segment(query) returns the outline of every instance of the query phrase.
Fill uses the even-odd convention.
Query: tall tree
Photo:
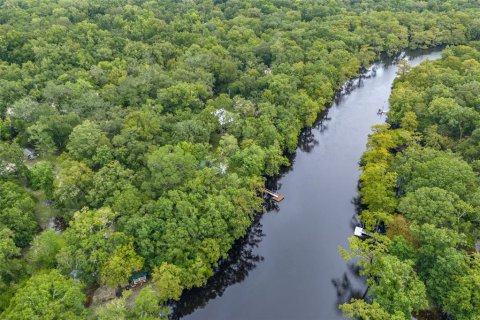
[[[9,320],[32,319],[66,319],[85,319],[87,313],[84,306],[85,298],[80,285],[73,280],[62,276],[57,270],[53,270],[46,273],[42,273],[34,276],[27,281],[16,293],[3,315],[4,318]]]

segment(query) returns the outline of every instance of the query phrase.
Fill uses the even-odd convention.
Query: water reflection
[[[377,75],[377,69],[380,67],[385,68],[384,64],[378,63],[367,69],[362,69],[359,76],[353,78],[345,83],[337,92],[334,98],[334,102],[338,105],[345,97],[349,95],[355,90],[359,88],[363,87],[365,79],[369,79]]]
[[[331,281],[336,290],[337,296],[336,302],[335,306],[338,306],[349,301],[354,298],[364,298],[365,290],[354,287],[351,282],[358,283],[359,281],[363,282],[366,280],[360,274],[360,268],[354,260],[353,262],[347,262],[347,267],[348,273],[345,271],[341,277],[333,278]],[[355,212],[352,216],[350,222],[350,227],[353,231],[356,227],[361,225],[361,222],[359,218],[359,214],[361,213],[362,209],[361,201],[359,196],[352,198],[351,204],[354,204]],[[338,309],[338,313],[341,313],[340,309]],[[356,279],[356,282],[351,280]]]
[[[234,284],[242,281],[248,276],[249,272],[255,268],[259,262],[263,261],[263,257],[254,253],[254,250],[265,235],[262,231],[262,225],[258,215],[253,224],[247,232],[246,236],[235,243],[227,258],[220,261],[218,267],[214,276],[209,279],[205,286],[198,288],[193,288],[184,292],[180,300],[172,306],[173,308],[172,320],[177,320],[191,313],[196,309],[205,306],[210,300],[223,295],[226,288]]]
[[[299,138],[299,142],[298,146],[300,150],[304,152],[309,153],[313,150],[315,146],[319,144],[319,142],[315,137],[315,136],[312,131],[312,128],[309,128],[302,131]]]
[[[226,288],[244,280],[248,275],[264,258],[253,251],[265,235],[262,231],[261,216],[257,215],[253,224],[245,237],[235,242],[226,259],[220,261],[214,276],[209,279],[205,286],[188,290],[183,293],[180,300],[172,305],[173,311],[171,319],[177,320],[206,305],[211,300],[223,295]],[[298,148],[303,152],[310,154],[319,143],[319,137],[318,132],[322,133],[328,129],[328,123],[332,120],[328,115],[328,109],[320,114],[311,128],[306,128],[299,134]],[[346,302],[352,298],[361,297],[363,293],[353,287],[351,279],[360,277],[354,264],[349,264],[349,273],[345,272],[341,278],[335,278],[331,281],[337,292],[336,306]],[[335,96],[334,101],[338,104],[344,96],[348,95],[357,88],[363,86],[362,80],[376,76],[377,66],[362,71],[360,76],[349,81],[341,88]],[[273,190],[281,189],[281,178],[293,169],[295,161],[296,152],[288,156],[291,165],[283,168],[278,176],[266,182],[266,188]],[[278,212],[279,208],[277,203],[266,197],[263,210],[270,212]],[[360,223],[354,214],[351,221],[352,229]]]
[[[270,244],[274,241],[279,244],[268,249],[286,248],[287,255],[296,257],[297,261],[307,261],[305,265],[291,263],[277,254],[274,260],[264,251],[267,258],[259,270],[273,261],[281,261],[284,266],[303,273],[297,278],[284,279],[292,274],[285,268],[269,268],[274,274],[268,274],[271,279],[285,282],[278,285],[271,285],[272,290],[287,287],[290,293],[302,294],[309,290],[319,301],[308,300],[305,310],[295,309],[301,302],[291,303],[292,297],[284,294],[279,301],[259,297],[267,291],[249,283],[248,289],[255,288],[253,298],[241,300],[252,304],[249,314],[260,315],[266,309],[270,308],[269,315],[284,319],[286,315],[272,310],[299,312],[305,318],[321,306],[320,311],[330,319],[340,319],[338,305],[346,302],[353,298],[362,298],[365,293],[364,282],[355,263],[345,263],[341,261],[335,249],[335,243],[342,243],[360,223],[358,217],[362,209],[358,198],[349,198],[357,190],[349,190],[349,186],[355,187],[357,168],[355,164],[364,148],[366,135],[370,132],[370,125],[379,122],[375,112],[386,103],[395,70],[388,68],[391,59],[367,69],[357,78],[346,83],[335,97],[336,106],[320,115],[312,127],[301,132],[299,139],[299,153],[290,155],[291,166],[284,168],[277,178],[267,180],[267,188],[273,190],[281,190],[281,178],[293,170],[296,157],[299,163],[304,160],[304,153],[314,153],[326,146],[330,148],[327,153],[315,154],[314,160],[308,163],[302,162],[303,171],[297,168],[297,175],[304,178],[300,184],[290,176],[290,191],[287,182],[284,187],[287,195],[295,190],[309,195],[292,197],[281,206],[285,213],[300,211],[304,220],[304,225],[296,222],[287,215],[281,215],[275,221],[277,229],[266,227],[270,238],[262,240]],[[173,306],[174,312],[171,319],[179,319],[190,314],[198,308],[204,308],[209,301],[224,294],[227,287],[235,284],[245,290],[229,291],[224,298],[226,305],[223,309],[217,305],[209,311],[201,313],[195,319],[219,318],[227,309],[230,316],[242,311],[243,304],[236,304],[239,292],[245,295],[246,289],[239,284],[265,259],[258,253],[257,247],[264,236],[259,214],[244,239],[237,240],[226,259],[220,262],[216,273],[204,287],[192,289],[183,293],[180,301]],[[350,106],[339,103],[358,88],[367,87],[370,77],[381,90],[375,93],[369,92],[358,95],[349,101]],[[319,281],[312,274],[307,263],[328,268],[322,272],[328,275]],[[321,252],[325,257],[325,264],[318,263],[323,258],[311,258],[310,252],[319,252],[318,248],[322,243],[311,240],[318,241],[325,240],[323,244],[333,244],[324,247]],[[309,188],[321,189],[324,195],[321,202],[312,200],[316,194],[308,194]],[[341,118],[343,122],[333,121],[328,114],[338,120],[338,112],[349,106],[348,118]],[[265,204],[265,211],[279,212],[278,204],[268,200]],[[279,232],[287,225],[298,232],[293,235]],[[318,211],[313,205],[321,205],[325,212],[325,216],[310,214]],[[321,137],[329,127],[337,130],[333,136]],[[338,202],[337,197],[345,191],[350,192]],[[309,228],[313,223],[322,223],[320,228]],[[323,164],[328,169],[323,171],[317,168]],[[341,220],[341,226],[335,224],[339,216]],[[328,234],[329,238],[321,236],[321,232]],[[312,234],[311,239],[301,233]],[[295,254],[301,251],[305,252],[304,256]],[[333,311],[327,310],[334,302]],[[314,182],[324,178],[324,183]],[[355,205],[353,211],[348,201]],[[292,242],[286,245],[284,238]],[[390,69],[390,73],[386,76],[386,69]],[[338,166],[328,166],[338,162]],[[322,290],[314,290],[321,285]],[[359,131],[352,131],[354,126]],[[294,284],[303,283],[301,287]],[[323,173],[319,179],[319,171]],[[302,250],[295,250],[296,246]],[[309,282],[315,282],[312,286]]]
[[[320,113],[317,118],[312,127],[303,129],[299,137],[298,147],[302,152],[311,153],[313,150],[319,143],[314,131],[318,131],[322,133],[328,129],[328,123],[331,119],[328,115],[329,107],[324,112]],[[371,78],[376,76],[378,65],[375,65],[370,68],[362,70],[359,76],[348,81],[339,89],[334,98],[334,103],[338,105],[342,100],[345,97],[358,88],[363,87],[363,80]],[[292,164],[291,169],[293,166],[293,162]]]
[[[348,266],[349,273],[344,272],[342,277],[332,279],[332,283],[336,290],[337,298],[335,302],[335,308],[337,308],[337,311],[340,315],[341,311],[337,307],[342,304],[349,302],[352,298],[362,298],[364,294],[363,290],[356,288],[352,285],[352,278],[362,278],[358,275],[359,270],[354,263],[349,263]]]

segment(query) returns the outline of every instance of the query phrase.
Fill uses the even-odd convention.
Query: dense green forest
[[[167,301],[178,299],[183,289],[203,285],[236,240],[244,235],[255,214],[263,209],[260,191],[267,177],[276,175],[282,166],[290,164],[285,156],[295,150],[301,129],[312,125],[318,114],[330,104],[336,90],[382,54],[394,55],[403,50],[465,43],[480,39],[480,9],[477,1],[341,1],[302,1],[230,0],[224,1],[12,0],[0,1],[0,310],[3,319],[158,319],[168,315]],[[417,272],[413,263],[429,265],[436,255],[420,259],[418,252],[423,237],[448,239],[439,248],[450,248],[459,264],[455,270],[474,270],[475,266],[456,247],[471,248],[475,230],[476,148],[475,134],[478,82],[461,80],[475,75],[477,58],[463,60],[452,52],[452,78],[428,87],[429,97],[410,88],[402,97],[399,92],[418,71],[409,73],[399,81],[392,102],[391,121],[412,128],[394,131],[378,128],[389,144],[375,154],[377,140],[371,140],[372,151],[365,156],[365,163],[379,162],[371,174],[383,174],[386,182],[379,187],[387,199],[369,199],[368,186],[361,190],[371,213],[368,223],[372,227],[397,210],[397,200],[391,185],[397,183],[392,163],[402,172],[424,162],[423,171],[457,166],[468,182],[457,181],[456,168],[442,190],[433,190],[442,200],[451,199],[453,211],[462,208],[457,221],[442,221],[456,226],[446,231],[437,225],[411,232],[392,242],[398,253],[389,255],[376,269],[384,269],[394,262],[411,274],[419,300],[401,308],[386,308],[377,294],[376,302],[389,313],[426,309],[425,291],[418,280],[434,279],[435,273]],[[105,304],[91,298],[94,289],[123,287],[133,271],[146,270],[151,281],[142,290]],[[402,145],[423,139],[418,127],[428,139],[427,152],[412,148],[406,154],[423,159],[413,163],[394,160],[388,151],[398,141],[389,137],[401,132]],[[438,289],[427,288],[433,303],[454,315],[475,311]],[[407,174],[400,180],[399,193],[411,192],[434,177],[407,179]],[[415,198],[405,200],[395,221],[400,229],[403,216],[411,220],[416,213],[407,213]],[[421,109],[422,102],[437,95],[439,110]],[[454,154],[438,151],[451,148],[465,157],[469,164]],[[433,83],[425,76],[412,87]],[[27,150],[34,150],[39,157],[24,157]],[[425,161],[441,156],[438,163]],[[437,77],[447,77],[442,68]],[[457,90],[457,81],[465,86]]]
[[[480,319],[480,256],[476,251],[475,245],[480,236],[480,185],[478,177],[480,170],[480,53],[477,47],[457,46],[444,50],[440,60],[426,62],[411,70],[406,62],[402,62],[390,99],[391,109],[388,114],[389,124],[376,126],[369,139],[368,148],[362,159],[361,192],[362,200],[368,209],[362,212],[361,218],[372,237],[363,241],[357,238],[351,239],[351,252],[343,251],[346,258],[358,257],[363,272],[368,278],[370,304],[362,300],[355,300],[341,307],[346,314],[364,319],[410,319],[412,313],[438,319],[442,313],[459,320]],[[386,233],[376,232],[386,228]]]

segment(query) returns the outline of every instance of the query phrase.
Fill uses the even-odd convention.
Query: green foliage
[[[9,320],[22,319],[84,319],[86,315],[86,310],[84,306],[85,297],[81,290],[81,288],[74,280],[64,277],[57,270],[53,270],[47,273],[42,273],[34,276],[27,281],[16,293],[2,317]]]
[[[95,123],[89,120],[86,120],[81,124],[75,127],[69,137],[69,141],[67,147],[69,153],[74,160],[82,160],[88,163],[96,154],[98,148],[108,144],[108,140],[105,134],[101,130],[99,126]]]
[[[16,247],[25,248],[38,230],[34,217],[34,202],[23,187],[44,191],[63,219],[70,223],[60,237],[47,230],[36,237],[26,257],[35,273],[39,269],[59,267],[65,274],[90,284],[104,282],[114,286],[144,262],[146,271],[161,270],[165,294],[152,289],[144,290],[133,307],[125,303],[108,307],[119,318],[167,317],[167,311],[159,304],[169,297],[176,298],[183,287],[202,286],[237,238],[243,237],[262,201],[256,192],[265,185],[262,177],[276,175],[288,161],[284,154],[296,150],[301,129],[313,125],[318,113],[333,101],[334,92],[382,53],[392,56],[406,49],[465,43],[479,37],[478,6],[469,1],[274,1],[195,1],[191,2],[165,1],[82,1],[5,2],[0,5],[0,227],[9,229]],[[469,161],[478,160],[476,129],[478,122],[478,51],[461,45],[445,50],[445,63],[433,62],[427,67],[411,69],[404,63],[391,102],[390,122],[405,128],[392,131],[386,125],[376,128],[362,161],[361,193],[369,211],[362,218],[370,231],[390,220],[397,207],[396,191],[409,192],[425,187],[442,188],[461,197],[454,205],[456,212],[465,212],[454,225],[472,241],[477,224],[471,211],[478,188],[474,175],[462,160],[421,149],[416,152],[428,154],[409,163],[395,159],[391,151],[414,145],[420,139],[436,150],[454,147]],[[32,146],[47,162],[41,162],[26,170],[22,150]],[[410,257],[397,242],[398,256]],[[444,175],[425,173],[430,170],[446,170]],[[454,222],[441,218],[442,226]],[[97,316],[109,318],[107,310]]]
[[[478,186],[477,179],[474,172],[467,162],[463,161],[453,154],[440,152],[429,155],[422,150],[419,150],[420,153],[412,153],[408,152],[400,156],[397,169],[403,173],[403,178],[399,188],[406,192],[411,192],[423,187],[437,187],[454,193],[464,198],[469,194],[475,192]]]
[[[95,319],[102,320],[126,320],[128,315],[129,310],[126,305],[125,301],[128,293],[124,292],[121,299],[115,299],[100,307],[97,311]]]
[[[360,177],[361,186],[360,191],[361,198],[363,203],[368,206],[369,210],[365,215],[362,215],[362,220],[370,230],[374,230],[380,222],[388,220],[388,214],[393,213],[397,205],[395,190],[397,186],[397,180],[398,174],[391,170],[393,159],[391,150],[401,145],[404,140],[402,136],[403,131],[390,131],[388,125],[378,125],[373,127],[374,133],[370,135],[367,145],[367,149],[362,157],[362,165],[363,171]]]
[[[4,310],[7,305],[12,293],[11,287],[11,285],[21,276],[22,268],[22,264],[20,258],[20,249],[15,245],[14,238],[14,233],[9,229],[4,228],[0,230],[0,293],[1,291],[0,300],[0,310]]]
[[[401,127],[404,129],[412,132],[416,130],[418,126],[418,123],[416,114],[413,112],[410,111],[405,113],[401,121]]]
[[[35,203],[32,197],[20,186],[13,182],[0,182],[0,229],[8,228],[14,232],[14,240],[16,245],[20,247],[26,247],[30,242],[39,227],[34,217],[34,213]]]
[[[420,271],[420,276],[424,279],[429,293],[433,300],[446,311],[454,315],[460,319],[474,319],[479,316],[478,310],[478,255],[475,255],[471,258],[466,252],[456,249],[460,246],[464,244],[463,236],[447,229],[438,229],[431,225],[424,225],[420,228],[414,228],[413,231],[422,245],[418,251],[419,258],[417,263]]]
[[[60,269],[66,273],[79,278],[90,283],[96,281],[98,276],[109,285],[114,286],[125,281],[132,272],[142,267],[143,259],[134,254],[131,240],[122,232],[115,231],[114,224],[114,220],[119,215],[109,208],[101,208],[97,210],[87,210],[86,208],[75,213],[69,227],[63,234],[65,241],[65,245],[61,250],[57,256],[57,261]]]
[[[232,158],[232,164],[241,175],[250,176],[259,176],[265,169],[265,152],[262,148],[257,145],[252,143],[246,146],[242,149],[237,152]]]
[[[360,271],[362,275],[373,275],[374,273],[379,271],[374,269],[373,266],[374,259],[383,255],[387,252],[391,242],[389,238],[380,234],[375,233],[364,241],[353,236],[349,238],[349,246],[350,252],[340,247],[339,252],[343,259],[347,261],[358,258],[357,263],[362,269]]]
[[[349,318],[354,319],[360,318],[364,320],[401,320],[405,319],[404,315],[399,312],[393,315],[389,313],[384,309],[376,302],[374,302],[371,304],[359,299],[352,299],[352,301],[346,304],[341,305],[340,308],[345,316]]]
[[[458,319],[477,319],[480,315],[479,307],[480,303],[479,290],[480,290],[478,274],[480,270],[479,268],[478,261],[473,260],[466,254],[459,252],[452,248],[448,248],[442,255],[437,257],[435,265],[432,268],[426,283],[432,296],[439,305],[441,305],[444,311],[454,315]],[[474,259],[479,259],[477,255]]]
[[[142,269],[144,260],[143,258],[137,256],[131,243],[126,245],[118,246],[102,267],[100,274],[101,280],[110,287],[114,287],[118,285],[124,284],[133,271],[137,271]]]
[[[73,113],[65,114],[59,114],[55,111],[53,115],[43,116],[37,121],[25,130],[25,137],[30,144],[32,144],[39,153],[43,155],[50,156],[55,154],[59,151],[64,150],[69,136],[73,129],[80,121],[79,115]]]
[[[412,314],[430,307],[441,311],[456,319],[476,319],[480,317],[479,310],[480,295],[478,254],[471,254],[478,239],[479,215],[478,207],[477,147],[479,118],[478,107],[471,96],[465,93],[465,88],[475,88],[474,82],[480,79],[480,56],[477,50],[464,46],[446,48],[441,59],[434,62],[427,62],[410,70],[405,63],[401,68],[390,98],[391,108],[388,119],[399,129],[374,127],[374,134],[370,136],[367,150],[362,159],[363,172],[360,178],[362,202],[368,206],[361,217],[368,230],[374,230],[382,222],[386,224],[389,241],[381,240],[381,236],[374,234],[373,239],[362,240],[354,239],[350,244],[351,252],[341,251],[345,258],[351,259],[356,257],[369,286],[372,304],[356,300],[341,307],[346,316],[364,319],[410,319]],[[398,208],[391,205],[398,202]],[[393,216],[396,210],[401,213]]]
[[[53,165],[49,162],[44,161],[37,163],[34,167],[30,169],[29,174],[29,180],[33,190],[40,190],[44,191],[47,198],[52,198],[53,194],[53,187],[54,189],[53,183],[55,178]]]
[[[194,155],[183,149],[179,146],[163,146],[148,156],[147,164],[151,174],[151,180],[148,187],[157,193],[161,193],[179,186],[193,175],[195,168],[197,164],[197,160]]]
[[[364,186],[361,190],[362,201],[369,206],[372,210],[384,210],[387,212],[393,212],[397,203],[395,196],[394,188],[396,184],[397,174],[394,172],[387,172],[387,166],[383,164],[368,165],[364,170],[361,177],[361,182]]]
[[[131,313],[133,319],[142,319],[151,320],[162,319],[160,320],[168,319],[168,311],[169,311],[167,307],[163,307],[159,304],[159,300],[158,296],[155,291],[151,286],[145,286],[140,292],[136,298],[133,305]]]
[[[182,292],[181,279],[181,269],[173,265],[167,263],[163,263],[160,267],[155,268],[152,275],[154,284],[154,289],[158,294],[160,301],[165,302],[170,299],[177,300],[180,296]]]
[[[413,192],[407,193],[405,197],[400,201],[398,210],[411,220],[419,224],[429,223],[441,227],[449,228],[468,233],[471,226],[471,221],[478,221],[479,216],[475,209],[467,203],[461,200],[457,194],[435,187],[431,188],[427,187],[422,187]]]
[[[392,238],[392,241],[389,248],[389,252],[393,255],[397,257],[401,260],[409,260],[414,261],[416,258],[416,254],[415,247],[408,241],[402,236],[397,235]]]
[[[89,167],[84,163],[71,160],[65,160],[60,165],[60,172],[56,175],[54,183],[55,188],[54,195],[54,199],[59,207],[64,208],[64,216],[69,218],[71,213],[75,210],[77,210],[87,205],[87,196],[92,187],[93,173]]]
[[[56,256],[65,245],[63,237],[53,230],[46,230],[35,237],[32,242],[31,246],[27,254],[26,259],[29,263],[29,267],[34,270],[49,269],[56,267]]]
[[[92,186],[88,193],[87,199],[91,206],[96,207],[104,204],[111,205],[116,201],[113,200],[116,195],[133,188],[132,183],[134,173],[132,170],[124,168],[117,160],[109,163],[94,174],[92,181]]]
[[[23,177],[26,171],[23,162],[24,157],[23,152],[19,145],[15,143],[1,142],[0,140],[0,180],[12,179],[14,178]]]
[[[409,319],[412,312],[422,310],[428,307],[428,303],[425,286],[412,267],[413,262],[408,260],[402,261],[396,257],[391,255],[383,255],[373,260],[372,267],[373,271],[370,276],[367,282],[372,290],[372,294],[377,302],[387,311],[392,314],[402,313],[405,319]]]
[[[443,59],[426,63],[416,68],[398,80],[390,98],[391,106],[389,117],[393,123],[400,124],[402,117],[407,116],[412,117],[414,113],[418,122],[418,128],[421,133],[426,134],[429,128],[434,124],[439,135],[449,139],[462,141],[464,137],[469,137],[479,124],[478,106],[475,102],[478,83],[480,76],[479,72],[480,68],[480,57],[474,49],[466,46],[458,46],[445,50]]]

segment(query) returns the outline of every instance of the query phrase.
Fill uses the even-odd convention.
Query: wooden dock
[[[277,193],[267,189],[262,190],[267,194],[270,195],[273,200],[277,202],[282,202],[280,201],[284,200],[285,196],[281,194]]]

